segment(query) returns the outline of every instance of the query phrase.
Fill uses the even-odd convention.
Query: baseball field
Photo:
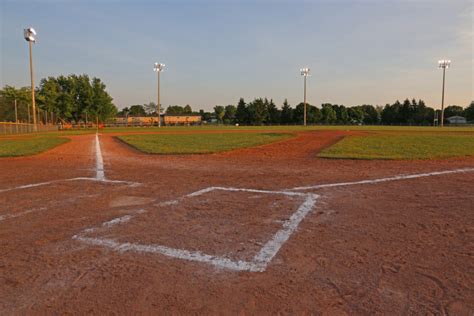
[[[418,314],[472,315],[474,308],[474,128],[461,128],[333,126],[301,127],[187,127],[131,128],[40,133],[34,135],[0,136],[0,298],[0,314],[157,314],[240,314]]]

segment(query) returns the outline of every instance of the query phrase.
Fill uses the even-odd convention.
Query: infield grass
[[[142,152],[154,154],[204,154],[228,151],[240,148],[259,146],[288,138],[293,134],[285,133],[228,133],[222,134],[214,133],[212,134],[152,134],[128,135],[118,136],[118,138],[128,144]]]
[[[350,136],[345,138],[341,141],[319,153],[317,157],[328,158],[351,159],[430,159],[469,156],[474,156],[474,134],[470,133],[454,134],[402,134],[392,133],[390,134],[380,134],[356,136]]]
[[[9,138],[5,137],[0,138],[0,157],[8,157],[27,156],[37,154],[53,148],[57,146],[65,143],[69,141],[69,139],[60,137],[49,136],[39,135],[30,135],[26,136],[18,137],[13,137]]]

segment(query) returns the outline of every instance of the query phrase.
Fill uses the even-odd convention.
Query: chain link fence
[[[37,124],[36,130],[34,124],[25,123],[5,122],[0,122],[0,135],[23,134],[28,133],[39,132],[52,131],[56,131],[59,129],[57,125],[49,125]]]

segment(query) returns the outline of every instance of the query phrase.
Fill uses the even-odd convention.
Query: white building
[[[467,122],[466,118],[465,118],[461,116],[452,116],[445,119],[450,123],[448,124],[466,124]]]

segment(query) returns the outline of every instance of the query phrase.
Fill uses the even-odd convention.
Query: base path
[[[183,156],[158,156],[141,154],[106,134],[74,136],[70,142],[43,154],[26,158],[1,159],[0,208],[0,314],[116,313],[121,314],[214,314],[218,313],[269,314],[281,313],[300,314],[439,314],[470,315],[474,309],[471,243],[474,224],[474,158],[451,159],[434,161],[364,161],[315,159],[318,151],[351,132],[303,132],[295,138],[278,143],[220,154]]]

